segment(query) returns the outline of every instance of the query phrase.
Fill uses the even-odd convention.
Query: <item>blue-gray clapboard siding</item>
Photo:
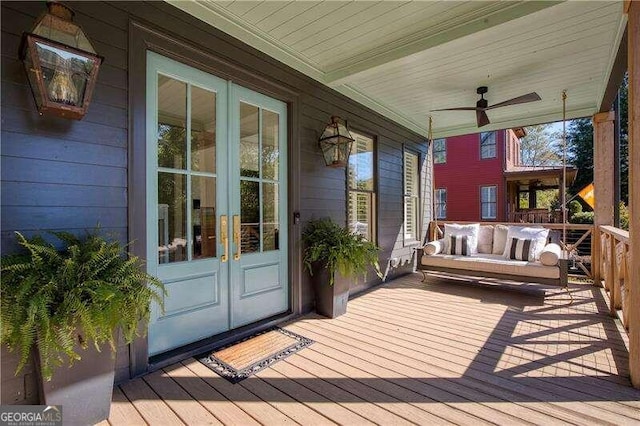
[[[77,17],[86,27],[97,49],[108,58],[101,72],[91,109],[81,122],[39,116],[35,110],[34,103],[18,53],[22,32],[30,29],[45,6],[42,2],[22,3],[8,3],[2,2],[2,66],[1,199],[2,211],[0,227],[1,247],[3,254],[16,249],[14,230],[30,235],[47,230],[63,230],[80,233],[99,224],[104,232],[123,242],[127,241],[127,42],[126,19],[120,29],[86,16]],[[38,403],[36,375],[32,363],[18,376],[13,376],[17,358],[2,348],[2,376],[0,382],[2,403]],[[128,377],[128,347],[121,345],[118,358],[118,375],[120,379]]]
[[[18,230],[30,234],[47,229],[62,229],[79,232],[99,222],[106,232],[112,232],[123,241],[127,240],[127,229],[128,141],[128,87],[129,29],[130,21],[139,21],[232,63],[298,94],[297,128],[292,130],[290,143],[299,146],[300,161],[294,166],[299,180],[290,186],[299,188],[299,209],[303,223],[314,217],[329,216],[342,223],[346,222],[346,186],[344,170],[325,168],[316,140],[331,115],[338,115],[348,119],[352,127],[375,138],[377,146],[377,201],[378,207],[377,230],[381,264],[386,269],[390,259],[410,260],[414,249],[403,242],[403,204],[402,145],[426,156],[426,146],[422,138],[372,111],[177,9],[163,2],[71,2],[76,14],[75,21],[80,24],[105,60],[89,113],[79,122],[37,116],[22,66],[17,56],[22,32],[30,29],[44,9],[43,2],[2,2],[2,224],[1,236],[3,253],[14,250],[13,231]],[[3,350],[2,403],[34,402],[32,365],[28,366],[27,376],[14,377],[5,365],[15,361]],[[293,272],[292,277],[301,276],[300,288],[302,311],[313,308],[313,294],[307,274]],[[118,350],[117,375],[119,379],[128,378],[128,349],[122,344]],[[388,270],[389,278],[411,271],[411,264]],[[423,193],[430,202],[430,188],[422,187]],[[423,223],[431,219],[427,211]],[[370,285],[378,280],[371,275]]]

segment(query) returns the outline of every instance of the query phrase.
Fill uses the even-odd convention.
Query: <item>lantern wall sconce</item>
[[[341,168],[346,167],[354,140],[348,129],[347,122],[336,116],[331,116],[331,122],[325,128],[319,140],[325,163],[327,167]]]
[[[24,33],[20,52],[39,113],[80,120],[87,112],[96,83],[99,69],[103,58],[97,54],[81,28],[73,22],[74,12],[66,5],[56,2],[47,2],[48,11],[39,19],[30,33]]]

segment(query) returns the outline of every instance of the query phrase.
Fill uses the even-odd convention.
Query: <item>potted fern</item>
[[[319,314],[332,318],[339,316],[346,313],[350,285],[356,275],[365,275],[372,267],[379,278],[383,278],[378,261],[378,247],[373,243],[366,240],[360,235],[354,234],[327,218],[323,218],[309,221],[302,236],[305,247],[303,261],[312,277],[315,292],[316,310]]]
[[[39,236],[28,239],[16,232],[17,240],[25,252],[4,257],[1,264],[2,278],[1,284],[2,298],[0,304],[1,340],[9,349],[18,351],[20,359],[16,375],[29,360],[33,350],[38,360],[36,364],[41,376],[41,402],[47,405],[63,405],[64,421],[70,424],[93,424],[108,418],[114,378],[116,341],[120,332],[128,344],[136,335],[140,322],[149,320],[151,300],[162,304],[163,287],[161,282],[144,271],[138,258],[132,256],[127,258],[121,243],[105,241],[95,230],[80,238],[69,233],[59,232],[51,233],[62,242],[62,251]]]

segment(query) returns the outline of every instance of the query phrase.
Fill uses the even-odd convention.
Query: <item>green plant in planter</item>
[[[162,306],[163,285],[159,280],[143,271],[140,260],[134,256],[126,258],[124,249],[119,242],[108,242],[98,235],[96,231],[88,232],[82,239],[66,232],[51,232],[54,236],[63,242],[64,248],[60,251],[39,236],[28,239],[16,232],[18,242],[27,253],[11,255],[2,258],[1,267],[2,275],[1,286],[2,298],[0,303],[1,341],[12,350],[19,350],[20,360],[16,374],[24,367],[35,344],[39,352],[43,379],[50,380],[55,367],[81,359],[74,349],[78,330],[82,330],[83,346],[94,344],[97,350],[107,342],[115,352],[116,334],[119,328],[128,344],[138,334],[139,321],[148,321],[150,313],[150,303],[153,299]]]
[[[340,226],[328,218],[323,218],[309,221],[302,236],[305,247],[303,261],[312,276],[313,274],[313,264],[318,263],[324,264],[329,274],[329,285],[333,285],[335,271],[347,277],[366,273],[369,266],[373,266],[378,276],[382,278],[378,260],[378,247],[373,243],[364,239],[361,235],[353,234],[347,229]]]

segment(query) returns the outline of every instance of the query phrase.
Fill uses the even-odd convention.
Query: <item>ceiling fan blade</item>
[[[477,125],[479,128],[491,123],[490,122],[489,119],[485,111],[483,110],[479,110],[476,112],[477,120]]]
[[[535,92],[531,92],[531,93],[524,95],[490,106],[486,108],[487,110],[496,108],[501,107],[519,104],[537,101],[541,100],[540,96]]]
[[[476,107],[459,107],[457,108],[450,108],[440,109],[430,110],[433,111],[465,111],[478,110],[478,108]]]

